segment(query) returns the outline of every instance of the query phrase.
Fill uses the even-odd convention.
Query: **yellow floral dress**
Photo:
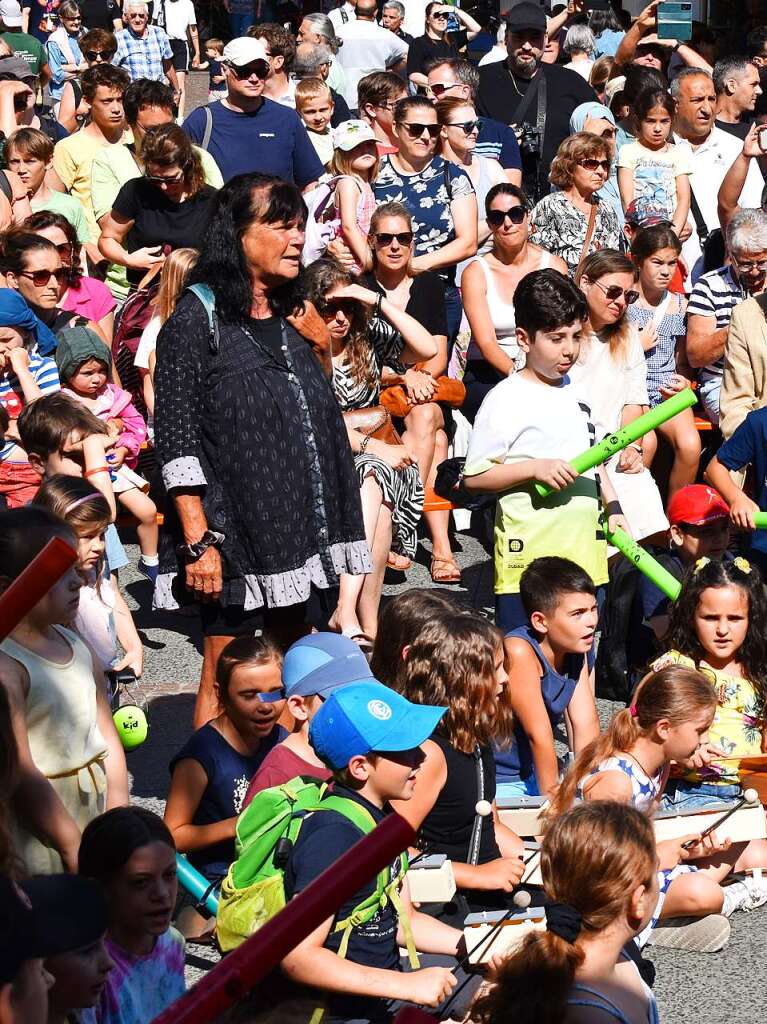
[[[688,781],[712,784],[739,785],[739,761],[736,755],[747,757],[761,755],[762,728],[765,723],[763,705],[757,690],[749,680],[724,673],[709,666],[703,661],[697,664],[690,658],[672,649],[653,663],[652,668],[654,672],[670,664],[677,664],[696,669],[709,678],[716,688],[718,701],[717,708],[709,734],[709,741],[727,752],[727,760],[716,762],[700,770],[689,770],[683,777]]]

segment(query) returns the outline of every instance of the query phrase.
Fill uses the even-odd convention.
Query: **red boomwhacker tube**
[[[236,950],[229,954],[192,988],[155,1018],[152,1024],[208,1024],[251,991],[289,952],[341,906],[415,841],[415,832],[405,820],[396,813],[390,813],[371,833],[364,837]]]
[[[0,641],[4,640],[18,625],[21,621],[77,560],[77,554],[65,541],[58,537],[53,537],[0,597]]]

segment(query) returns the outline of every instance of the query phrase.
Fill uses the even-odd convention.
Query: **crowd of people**
[[[660,1019],[646,945],[715,954],[729,942],[732,914],[767,906],[767,824],[739,841],[691,825],[681,838],[655,840],[653,815],[706,811],[743,798],[743,760],[758,771],[767,747],[767,487],[767,28],[749,8],[730,33],[695,23],[671,40],[657,0],[638,13],[518,1],[507,12],[431,0],[346,0],[335,8],[227,0],[215,18],[189,0],[0,0],[0,599],[52,539],[64,541],[76,559],[47,592],[0,640],[0,934],[0,1024],[147,1024],[185,992],[185,941],[233,949],[395,810],[410,822],[418,841],[296,946],[231,1019],[383,1024],[414,1004],[445,1020],[646,1024]],[[132,802],[125,711],[148,658],[119,577],[134,552],[154,610],[199,618],[203,654],[192,731],[168,757],[170,784],[163,818]],[[463,928],[469,913],[513,915],[525,901],[540,928],[474,971]],[[455,526],[471,529],[494,564],[494,610],[468,608]],[[575,457],[691,387],[698,400],[581,473]],[[442,854],[454,893],[426,903],[410,897],[417,858]],[[503,808],[540,805],[540,881],[529,868],[531,834],[516,834]],[[435,586],[382,597],[387,571],[404,581],[422,560]],[[659,563],[651,579],[613,545],[621,529]],[[200,902],[178,889],[179,853],[208,890]],[[624,705],[601,729],[598,694]],[[208,103],[193,106],[190,74],[205,82]]]

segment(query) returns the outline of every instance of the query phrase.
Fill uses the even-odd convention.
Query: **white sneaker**
[[[762,906],[767,904],[767,880],[749,876],[724,888],[724,899],[721,913],[728,917],[736,910],[741,910],[745,912],[750,912]]]

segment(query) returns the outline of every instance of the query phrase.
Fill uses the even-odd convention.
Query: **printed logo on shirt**
[[[508,540],[508,552],[511,554],[516,554],[521,553],[524,549],[524,543],[522,539],[516,538],[512,538]]]
[[[268,132],[260,132],[259,134],[259,138],[276,138],[276,133]]]
[[[367,706],[368,712],[374,717],[380,720],[387,720],[391,717],[392,713],[391,707],[385,702],[381,700],[376,699],[370,701]]]

